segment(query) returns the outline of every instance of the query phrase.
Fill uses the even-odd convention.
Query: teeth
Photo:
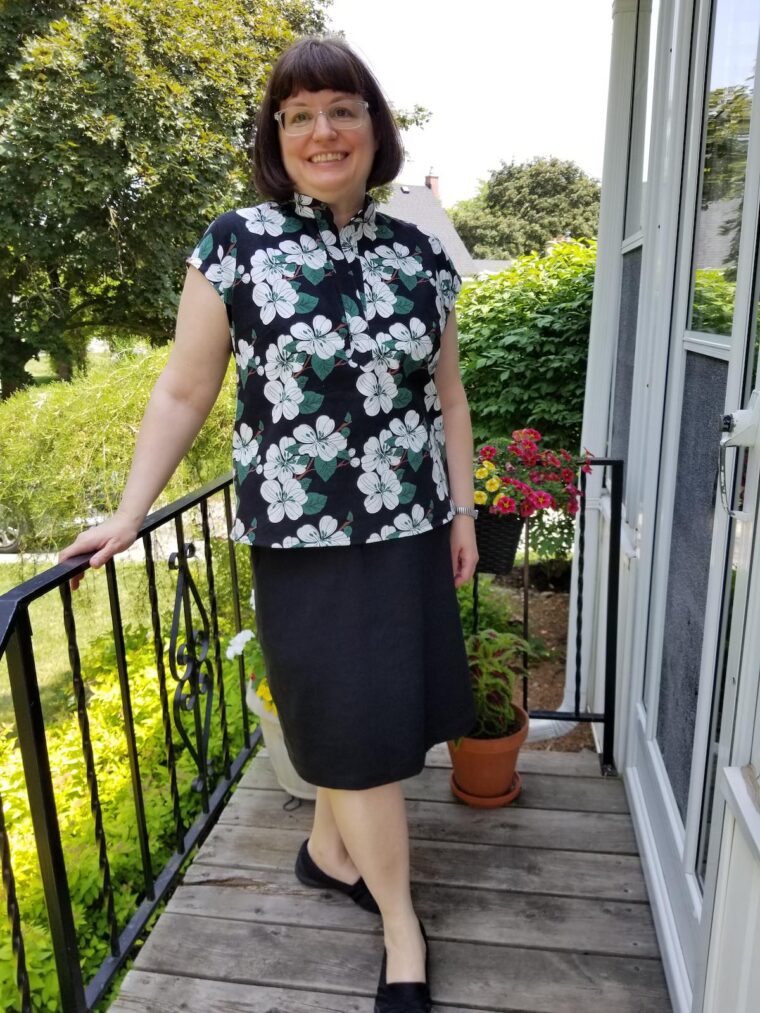
[[[314,163],[321,162],[342,160],[345,156],[343,153],[323,153],[311,157],[310,161]]]

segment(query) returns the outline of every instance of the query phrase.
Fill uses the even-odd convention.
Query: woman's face
[[[289,137],[280,126],[279,137],[284,167],[296,191],[313,197],[331,206],[349,204],[357,208],[361,205],[377,147],[370,115],[358,128],[341,130],[324,115],[317,115],[319,110],[325,110],[333,103],[341,99],[361,99],[358,95],[325,89],[317,92],[302,90],[282,102],[279,109],[301,108],[309,110],[315,118],[313,128],[309,133]]]

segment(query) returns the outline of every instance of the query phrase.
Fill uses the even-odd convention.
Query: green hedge
[[[461,339],[462,374],[470,405],[476,441],[482,442],[511,435],[512,430],[528,426],[540,430],[546,447],[564,446],[573,453],[579,448],[582,417],[596,253],[596,243],[590,239],[557,243],[546,256],[535,254],[518,258],[504,273],[464,284],[457,306]]]
[[[170,352],[166,347],[140,354],[134,353],[94,365],[88,373],[70,383],[56,383],[20,391],[0,405],[0,503],[22,522],[22,549],[57,549],[68,542],[88,518],[115,510],[131,463],[135,439],[151,390]],[[232,359],[222,391],[203,429],[158,502],[167,503],[231,468],[231,435],[235,411],[234,363]]]

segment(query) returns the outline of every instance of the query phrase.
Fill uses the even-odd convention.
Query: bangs
[[[356,94],[368,99],[368,77],[352,53],[345,50],[342,45],[323,40],[309,40],[286,54],[279,67],[272,89],[272,101],[278,104],[303,89],[309,91],[333,90]]]

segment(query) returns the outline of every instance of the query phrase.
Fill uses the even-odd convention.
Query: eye
[[[295,125],[307,123],[312,119],[312,114],[307,110],[293,110],[291,111],[287,111],[285,116],[286,122],[292,125]]]

